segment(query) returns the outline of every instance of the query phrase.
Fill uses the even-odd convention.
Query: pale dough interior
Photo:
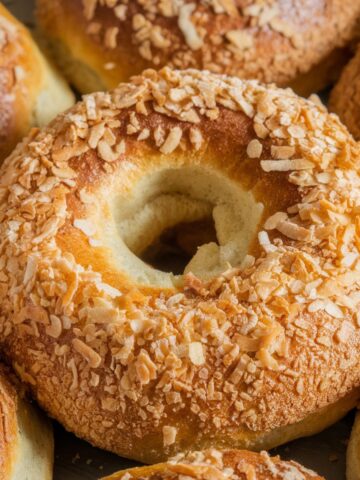
[[[113,228],[104,228],[101,236],[106,239],[106,245],[112,249],[119,268],[127,273],[136,283],[164,287],[173,287],[181,282],[182,277],[158,270],[144,263],[138,256],[165,230],[183,222],[192,222],[212,216],[216,231],[217,241],[201,245],[185,269],[184,273],[192,272],[200,278],[206,280],[218,275],[230,266],[239,266],[247,253],[251,242],[257,234],[264,206],[256,201],[251,191],[246,191],[240,185],[215,171],[198,167],[164,168],[153,172],[136,183],[126,194],[108,195],[114,199],[111,205],[112,216],[115,223],[117,234],[113,235]]]

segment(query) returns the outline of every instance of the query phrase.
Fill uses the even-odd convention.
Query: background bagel
[[[16,144],[28,131],[31,126],[41,126],[45,124],[60,112],[71,106],[74,102],[74,96],[68,87],[56,71],[52,68],[39,50],[27,29],[8,12],[1,2],[0,4],[0,99],[1,103],[0,122],[0,162],[13,149]]]
[[[323,477],[318,476],[315,472],[309,470],[294,462],[281,461],[279,457],[270,457],[266,452],[256,453],[246,451],[232,450],[220,451],[214,449],[201,452],[193,452],[187,455],[180,454],[175,458],[170,460],[166,463],[124,470],[107,477],[102,480],[143,479],[178,479],[185,475],[195,479],[201,479],[214,478],[225,479],[233,475],[240,480],[247,480],[252,478],[258,480],[278,480],[286,478],[298,478],[304,480],[321,480]]]
[[[347,465],[346,476],[347,480],[360,480],[360,415],[357,414],[351,436],[347,451]]]
[[[301,0],[266,2],[235,0],[213,0],[145,2],[141,1],[100,2],[96,0],[37,0],[37,12],[38,24],[54,57],[73,84],[83,93],[113,88],[119,83],[149,67],[157,68],[167,65],[177,68],[197,68],[249,78],[291,86],[299,93],[307,95],[319,90],[334,80],[348,56],[343,48],[354,35],[360,12],[360,5],[350,0]]]
[[[53,463],[53,440],[50,422],[43,417],[38,410],[23,399],[20,390],[20,386],[8,369],[0,364],[0,414],[1,418],[0,427],[0,480],[51,480]]]
[[[329,115],[323,107],[274,87],[194,70],[180,72],[166,68],[157,73],[151,70],[110,92],[90,95],[40,132],[34,131],[5,162],[0,170],[2,267],[0,333],[3,350],[23,380],[28,383],[41,405],[68,429],[96,445],[127,457],[153,462],[177,451],[214,446],[262,449],[321,430],[352,408],[358,399],[360,341],[358,313],[359,289],[357,228],[359,147],[335,116]],[[180,276],[154,269],[139,258],[141,251],[167,228],[180,222],[195,221],[213,215],[217,240],[201,246]],[[28,188],[17,189],[19,178]]]
[[[359,47],[354,57],[349,63],[343,71],[339,80],[331,93],[329,104],[329,109],[339,115],[340,119],[347,127],[358,141],[360,138],[360,50]]]

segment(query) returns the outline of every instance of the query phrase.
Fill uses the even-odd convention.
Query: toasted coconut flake
[[[170,426],[164,426],[162,430],[163,432],[163,443],[165,447],[171,445],[175,443],[177,434],[177,428]]]
[[[61,335],[62,331],[62,323],[59,317],[55,315],[50,315],[50,326],[46,327],[46,334],[54,338],[58,338]]]
[[[110,296],[112,298],[116,298],[120,296],[121,296],[121,292],[117,289],[113,287],[106,283],[102,282],[98,282],[96,285],[98,289],[104,292]]]
[[[259,348],[261,342],[260,339],[253,338],[246,336],[238,334],[237,334],[235,339],[237,344],[242,352],[256,352]]]
[[[119,28],[117,27],[110,27],[106,30],[104,40],[105,47],[106,47],[110,49],[115,49],[117,46],[117,37],[119,33]]]
[[[128,9],[127,5],[122,5],[122,4],[114,7],[114,13],[117,18],[122,21],[125,21],[126,19],[127,9]]]
[[[85,142],[79,142],[75,144],[63,147],[58,150],[53,151],[52,156],[55,163],[66,162],[71,159],[79,156],[88,151],[89,147]]]
[[[100,140],[97,146],[97,148],[99,155],[104,161],[109,162],[113,162],[119,159],[119,153],[117,150],[113,150],[109,143],[105,140]]]
[[[301,241],[309,241],[311,237],[309,230],[294,223],[289,221],[280,221],[277,225],[276,229],[284,235],[294,240]]]
[[[184,4],[180,7],[179,12],[178,21],[178,25],[184,36],[185,40],[187,44],[192,50],[196,50],[200,49],[203,45],[203,40],[199,35],[194,25],[191,20],[191,15],[196,7],[196,3],[187,3],[189,4]]]
[[[288,131],[290,135],[294,138],[300,139],[305,137],[305,129],[302,127],[298,125],[292,125],[288,127]]]
[[[193,342],[189,344],[189,357],[191,361],[194,365],[202,365],[205,363],[205,359],[204,355],[203,346],[200,342]]]
[[[278,159],[280,160],[262,160],[261,165],[262,169],[266,172],[271,172],[276,171],[283,172],[287,171],[306,170],[311,169],[315,166],[313,163],[307,160],[303,159],[284,160]]]
[[[344,316],[343,312],[340,307],[330,300],[327,300],[325,304],[325,311],[330,315],[335,318],[339,318],[338,319],[345,317]]]
[[[200,150],[201,146],[202,147],[204,140],[201,132],[198,128],[194,127],[191,127],[190,132],[190,141],[196,150]]]
[[[287,213],[283,212],[278,212],[273,215],[267,219],[264,225],[265,230],[272,230],[276,229],[279,223],[283,221],[287,220],[288,216]]]
[[[90,135],[88,139],[89,146],[93,149],[97,148],[97,146],[99,142],[103,136],[105,132],[105,125],[102,121],[101,123],[97,124],[92,127],[90,131]]]
[[[162,146],[161,145],[160,151],[165,154],[169,154],[173,152],[178,146],[182,137],[182,129],[179,127],[175,127],[171,129],[171,130]]]
[[[282,159],[290,159],[295,153],[295,147],[291,146],[278,146],[272,145],[271,148],[271,155],[273,158]]]
[[[79,339],[76,338],[72,340],[72,344],[74,348],[88,363],[91,368],[98,368],[100,365],[102,361],[101,356],[94,350]]]
[[[275,371],[279,369],[279,365],[277,361],[269,352],[266,348],[262,348],[257,352],[256,356],[261,362],[264,367],[268,369],[273,370]]]
[[[341,326],[338,330],[335,335],[336,340],[341,343],[346,343],[351,337],[354,334],[355,330],[354,326],[348,321],[344,320],[341,324]]]
[[[267,233],[268,232],[262,231],[258,234],[259,243],[262,245],[267,245],[271,244],[269,237]]]
[[[325,303],[324,301],[320,299],[317,299],[312,302],[312,303],[308,305],[308,311],[312,313],[312,312],[316,312],[324,309],[325,307]]]
[[[29,255],[27,262],[26,270],[25,270],[23,282],[26,286],[34,277],[36,273],[39,260],[38,256],[34,255]]]
[[[251,158],[260,158],[263,148],[261,143],[256,139],[254,139],[250,141],[247,147],[247,155]]]

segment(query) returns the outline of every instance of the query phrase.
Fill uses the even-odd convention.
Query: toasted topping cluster
[[[98,22],[96,13],[101,4],[96,0],[83,0],[83,13],[89,24],[88,30],[90,34],[101,35],[105,48],[112,49],[117,48],[117,35],[122,22],[130,22],[132,30],[132,40],[138,47],[139,54],[146,60],[158,64],[163,63],[163,56],[171,49],[176,52],[170,62],[173,67],[184,68],[194,66],[200,53],[202,67],[217,71],[220,64],[229,64],[234,57],[246,57],[246,50],[253,47],[258,35],[269,30],[279,33],[293,42],[298,41],[291,21],[282,15],[278,0],[266,0],[251,3],[241,7],[233,0],[203,0],[196,2],[166,0],[159,2],[136,1],[134,6],[126,0],[119,2],[105,2],[105,6],[112,11],[116,26],[105,26]],[[168,23],[164,24],[161,19],[171,20],[171,28]],[[216,23],[211,29],[211,21]],[[222,47],[222,57],[218,51]],[[221,26],[225,23],[226,27]]]
[[[221,451],[212,449],[199,452],[193,452],[186,455],[180,454],[160,466],[154,466],[153,472],[149,467],[143,473],[139,468],[118,473],[108,478],[108,480],[132,480],[140,478],[144,480],[151,479],[172,479],[185,480],[186,478],[224,480],[296,480],[321,479],[317,474],[293,461],[287,462],[281,461],[279,457],[270,457],[265,451],[259,454],[242,451]]]
[[[336,46],[342,46],[351,35],[350,10],[358,8],[348,5],[338,10],[338,6],[328,5],[326,1],[314,2],[310,5],[298,0],[286,3],[278,0],[245,1],[231,0],[173,0],[151,1],[137,0],[131,3],[127,0],[116,1],[82,0],[83,15],[87,23],[87,33],[109,50],[115,50],[127,41],[137,47],[137,52],[147,65],[162,66],[166,65],[180,69],[197,67],[215,72],[233,74],[270,81],[286,82],[293,79],[301,71],[306,71],[323,58]],[[317,51],[309,52],[309,44],[313,50],[315,41]]]
[[[360,207],[359,147],[337,120],[317,104],[301,99],[289,91],[199,71],[174,71],[167,68],[157,72],[151,70],[110,92],[90,95],[42,131],[34,131],[3,165],[0,174],[1,213],[0,240],[0,332],[22,378],[32,385],[41,401],[70,428],[98,442],[102,431],[113,431],[112,443],[125,431],[128,456],[138,440],[155,431],[161,438],[165,451],[173,451],[182,437],[184,411],[198,426],[198,436],[246,430],[268,430],[303,419],[307,414],[342,397],[359,382],[360,314],[360,225],[358,219]],[[108,187],[115,178],[124,182],[140,164],[138,158],[146,154],[161,161],[181,150],[201,159],[212,147],[211,129],[205,127],[216,123],[224,111],[247,122],[253,136],[247,145],[239,145],[270,182],[280,178],[285,190],[291,186],[296,192],[295,203],[265,219],[257,240],[262,253],[256,257],[248,255],[241,265],[233,265],[206,284],[191,274],[185,275],[183,287],[176,290],[149,289],[133,283],[124,284],[93,267],[93,259],[103,252],[97,226],[89,220],[91,210],[107,201]],[[65,231],[87,243],[89,255],[79,260],[61,240]],[[82,425],[73,417],[80,408]],[[82,406],[91,401],[91,413]]]

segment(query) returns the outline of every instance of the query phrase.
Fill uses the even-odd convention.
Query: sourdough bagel
[[[101,480],[133,480],[137,479],[156,480],[164,479],[169,480],[180,480],[184,478],[190,478],[199,480],[212,479],[224,480],[228,479],[243,480],[325,480],[314,472],[292,461],[281,461],[279,457],[270,457],[266,452],[256,453],[238,450],[230,450],[220,451],[213,449],[201,452],[193,452],[186,455],[180,454],[166,463],[124,470],[107,477]]]
[[[151,70],[110,92],[90,95],[41,131],[35,130],[8,158],[0,170],[1,247],[0,332],[3,351],[44,408],[70,430],[102,448],[150,463],[177,452],[216,446],[265,449],[303,435],[314,433],[335,421],[356,404],[360,379],[359,281],[358,260],[359,159],[360,147],[336,118],[319,105],[299,98],[289,90],[195,70],[175,71],[166,68],[157,73]],[[169,227],[213,217],[217,239],[199,247],[181,275],[160,271],[141,261],[141,253]]]
[[[346,476],[347,480],[360,480],[360,416],[358,412],[355,421],[347,451],[347,459]]]
[[[337,113],[342,121],[357,140],[360,140],[360,48],[358,48],[356,54],[343,71],[339,80],[330,95],[329,108],[333,112]]]
[[[289,85],[301,94],[308,95],[319,90],[334,80],[348,56],[344,48],[354,35],[360,12],[360,3],[349,0],[269,0],[260,2],[253,0],[168,0],[159,2],[139,0],[135,1],[61,0],[37,0],[37,15],[39,27],[54,57],[73,84],[83,93],[112,88],[148,67],[158,68],[166,65],[176,68],[197,68],[284,85]]]
[[[53,440],[50,422],[44,419],[40,414],[37,409],[24,400],[19,385],[7,368],[0,364],[0,480],[52,480],[53,450]]]
[[[73,95],[65,83],[48,63],[35,44],[26,28],[9,13],[1,2],[0,4],[0,99],[1,103],[0,120],[0,161],[11,151],[16,144],[28,131],[31,126],[44,125],[58,113],[71,106],[74,102]]]

